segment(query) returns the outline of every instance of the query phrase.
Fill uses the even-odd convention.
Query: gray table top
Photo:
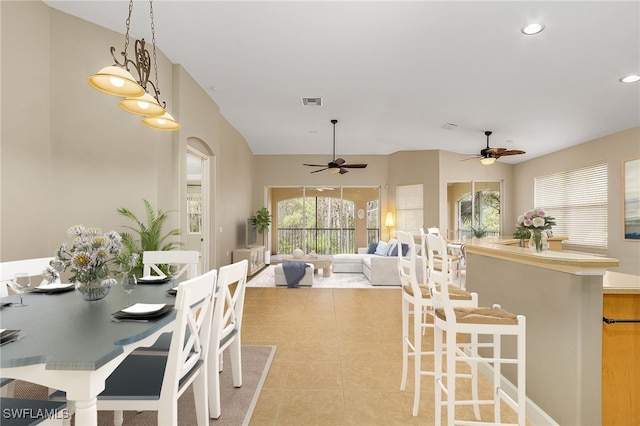
[[[96,370],[123,352],[122,346],[141,340],[153,334],[173,321],[176,316],[175,311],[148,322],[113,322],[111,314],[127,307],[128,297],[119,284],[111,288],[109,294],[102,300],[90,302],[83,300],[72,291],[53,294],[27,293],[24,297],[25,307],[8,306],[0,308],[0,329],[20,329],[21,340],[0,346],[0,367],[4,368],[45,363],[48,370]],[[174,304],[175,298],[167,295],[166,291],[178,284],[170,282],[159,284],[139,284],[131,296],[131,303],[157,303]],[[2,299],[3,302],[19,299],[17,295]]]

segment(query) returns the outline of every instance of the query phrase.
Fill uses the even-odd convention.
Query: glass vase
[[[531,231],[531,236],[529,242],[529,248],[534,251],[539,252],[543,252],[549,249],[549,245],[547,237],[546,231],[533,229]]]
[[[109,279],[95,279],[88,282],[80,282],[76,281],[75,286],[75,292],[78,296],[84,300],[88,301],[92,301],[99,300],[107,296],[110,291],[111,283]]]

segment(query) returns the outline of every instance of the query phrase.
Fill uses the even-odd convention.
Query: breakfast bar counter
[[[535,405],[527,406],[527,417],[532,419],[534,424],[551,422],[547,415],[560,425],[602,424],[602,356],[603,278],[608,269],[619,266],[619,260],[596,255],[553,251],[537,253],[531,249],[502,244],[495,240],[474,240],[466,243],[466,289],[478,293],[480,306],[491,306],[498,303],[506,310],[527,316],[526,365],[526,394]],[[515,384],[515,370],[504,368],[503,373],[508,380]],[[505,345],[504,351],[514,352],[514,346]]]

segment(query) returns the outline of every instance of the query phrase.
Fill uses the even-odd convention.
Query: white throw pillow
[[[384,242],[380,241],[379,240],[375,253],[373,254],[381,256],[386,256],[386,254],[388,250],[388,244]]]
[[[388,243],[388,246],[387,251],[385,255],[387,256],[391,256],[391,254],[398,243],[398,240],[396,239],[390,239]]]

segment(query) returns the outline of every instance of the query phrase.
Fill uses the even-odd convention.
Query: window
[[[201,234],[202,218],[202,199],[201,194],[197,193],[187,193],[187,211],[189,230],[189,234]]]
[[[396,191],[396,218],[397,222],[396,229],[404,231],[410,232],[414,235],[420,235],[420,230],[423,226],[424,217],[423,212],[423,184],[417,184],[411,185],[397,186]]]
[[[607,206],[608,200],[608,167],[606,162],[586,167],[535,178],[535,207],[544,209],[548,214],[556,219],[556,224],[553,228],[554,234],[568,237],[567,243],[581,246],[601,248],[607,248],[608,210]]]

